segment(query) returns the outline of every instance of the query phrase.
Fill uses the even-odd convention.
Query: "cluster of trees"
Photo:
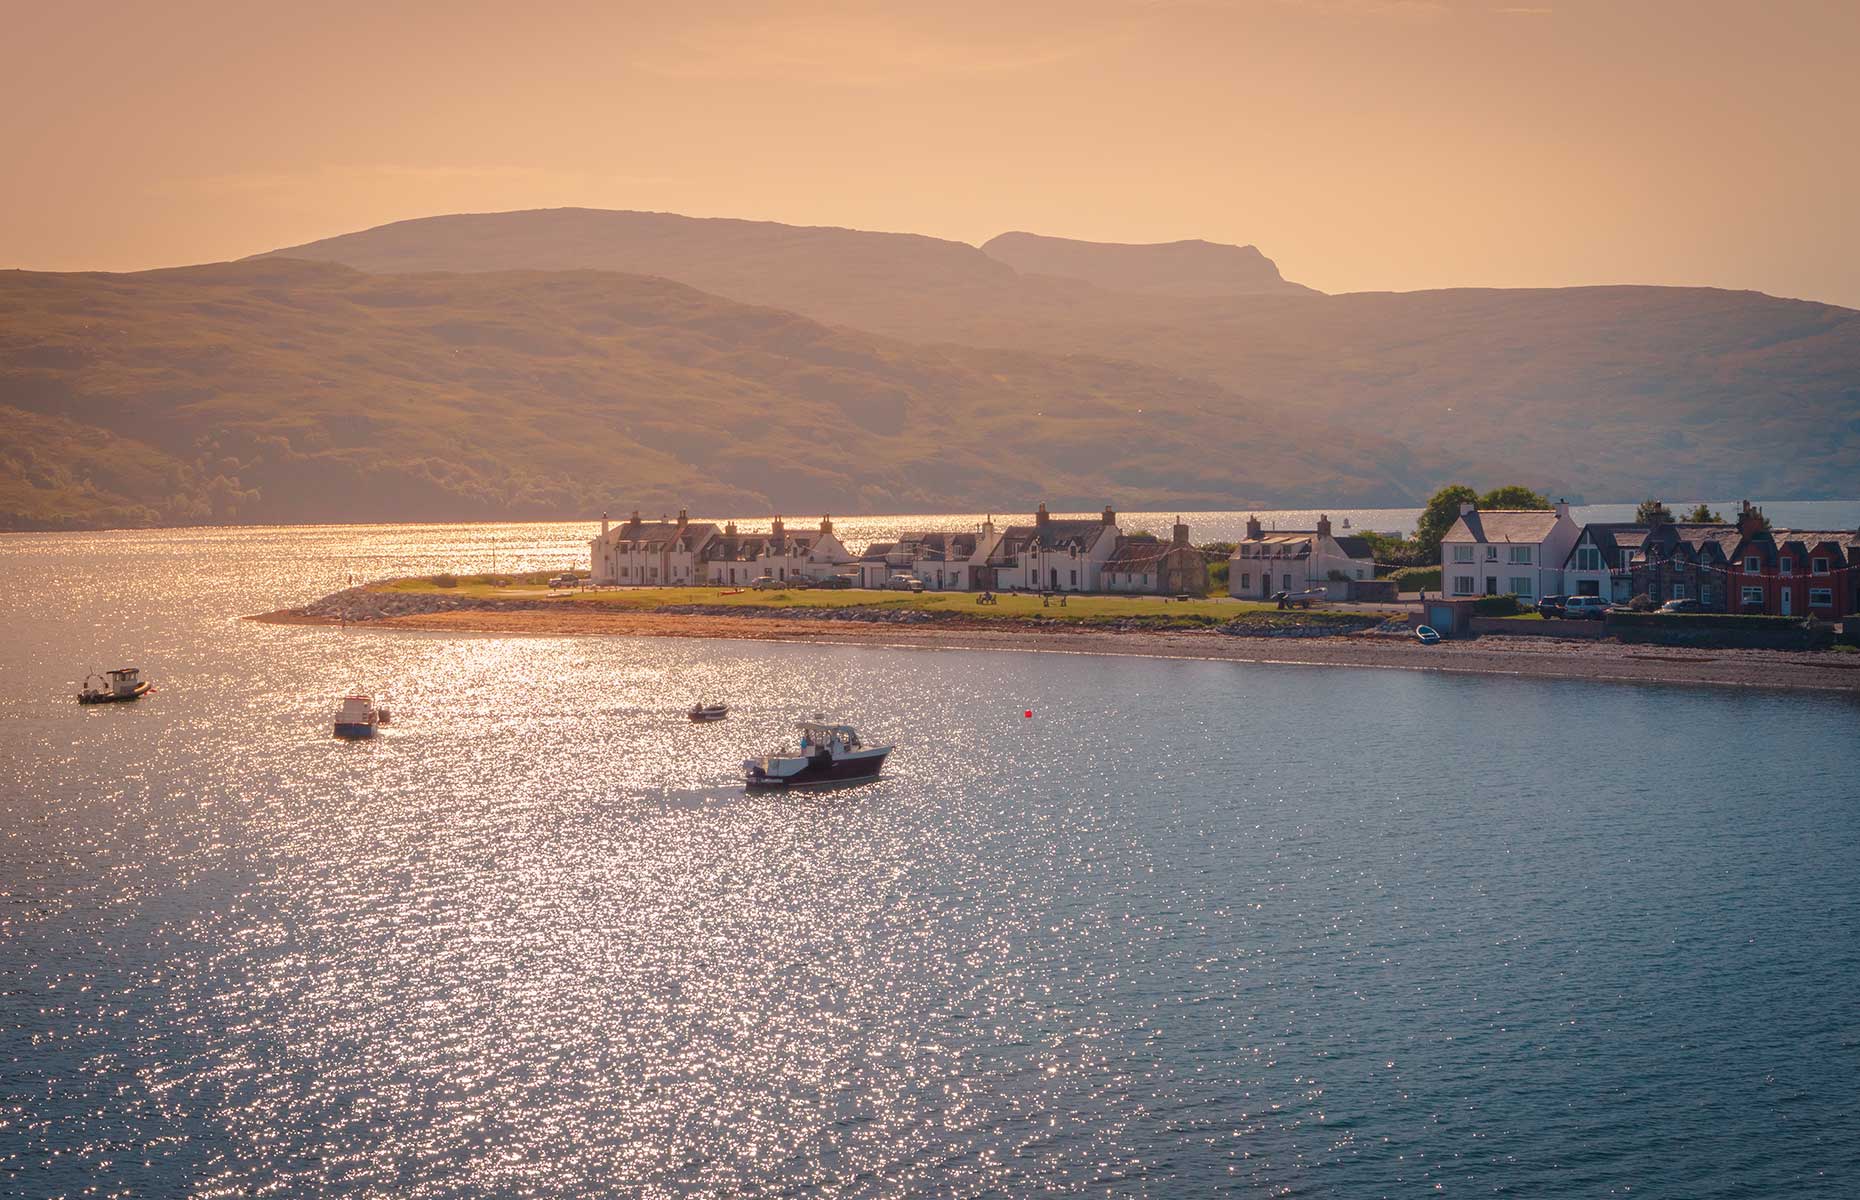
[[[1441,539],[1459,517],[1462,503],[1471,502],[1483,510],[1510,508],[1515,509],[1548,508],[1551,504],[1543,495],[1525,486],[1513,484],[1480,493],[1470,486],[1455,484],[1441,488],[1431,497],[1418,522],[1415,537],[1407,538],[1372,532],[1358,532],[1371,545],[1378,565],[1397,568],[1424,568],[1437,566]]]

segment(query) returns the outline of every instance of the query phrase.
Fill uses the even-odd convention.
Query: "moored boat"
[[[77,697],[80,704],[92,704],[134,701],[153,690],[151,684],[140,679],[139,668],[126,667],[88,675]]]
[[[1437,645],[1442,639],[1442,635],[1435,629],[1427,625],[1420,625],[1415,628],[1415,637],[1422,645]]]
[[[799,749],[787,748],[744,763],[744,781],[747,788],[820,787],[864,782],[877,779],[892,745],[866,746],[852,726],[828,724],[819,719],[798,725],[801,736]]]
[[[721,704],[710,705],[700,701],[688,711],[688,716],[691,721],[700,723],[720,721],[726,718],[728,711],[727,705]]]
[[[371,697],[364,695],[349,695],[342,700],[334,725],[334,736],[347,739],[356,739],[372,737],[380,726],[389,724],[391,720],[389,710],[376,705]]]

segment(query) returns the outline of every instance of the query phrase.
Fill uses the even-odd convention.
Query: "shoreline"
[[[556,608],[467,608],[403,614],[347,624],[357,628],[488,635],[672,637],[931,650],[984,650],[1223,661],[1269,665],[1332,666],[1597,682],[1797,690],[1860,694],[1860,656],[1832,652],[1735,649],[1695,650],[1594,640],[1486,636],[1425,647],[1406,638],[1360,633],[1315,637],[1234,636],[1207,630],[1122,630],[1065,628],[1028,624],[1009,630],[958,619],[903,623],[686,614],[562,607]],[[244,618],[267,624],[348,627],[338,618],[285,610]]]

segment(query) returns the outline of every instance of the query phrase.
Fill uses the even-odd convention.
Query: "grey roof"
[[[721,532],[715,523],[680,523],[668,521],[637,522],[624,522],[611,528],[604,537],[608,545],[617,546],[623,543],[632,543],[636,549],[651,549],[662,548],[681,540],[691,547],[700,547]]]
[[[1352,535],[1335,536],[1333,539],[1349,558],[1373,559],[1374,555],[1373,545],[1364,538]]]
[[[1593,544],[1600,551],[1603,562],[1609,569],[1618,569],[1626,565],[1632,551],[1643,547],[1650,533],[1648,526],[1631,523],[1590,523],[1583,526],[1575,543],[1564,560],[1565,567],[1574,562],[1577,549],[1585,544]]]
[[[1520,543],[1539,544],[1547,538],[1559,521],[1556,510],[1516,510],[1494,509],[1462,514],[1441,540],[1451,542],[1502,543]]]

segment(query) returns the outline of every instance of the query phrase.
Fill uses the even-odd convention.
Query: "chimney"
[[[1331,535],[1332,526],[1327,514],[1321,514],[1316,526],[1317,534],[1326,538]]]
[[[677,525],[681,528],[688,524],[688,510],[682,507],[678,512]]]
[[[1102,524],[1109,527],[1115,526],[1116,522],[1116,514],[1113,508],[1107,505],[1104,509],[1102,515]]]
[[[830,514],[823,514],[820,524],[820,531],[823,536],[832,534],[833,530]]]
[[[737,537],[737,528],[733,520],[726,522],[724,533],[726,537],[733,539]]]
[[[630,523],[632,526],[637,527],[641,524],[641,517],[640,510],[636,509],[631,512]]]
[[[1188,547],[1189,527],[1183,522],[1178,513],[1173,529],[1173,544],[1177,547]]]
[[[601,522],[601,533],[602,537],[606,537],[609,531],[609,516],[607,512],[603,511]]]
[[[1743,500],[1741,505],[1738,523],[1739,533],[1744,536],[1749,536],[1762,532],[1764,525],[1761,510],[1752,506],[1748,500]]]
[[[781,516],[777,515],[773,518],[771,530],[771,545],[775,550],[779,551],[785,547],[785,539],[784,524]]]
[[[1461,501],[1459,512],[1463,516],[1470,515],[1476,511],[1476,503],[1472,501]]]
[[[1247,540],[1259,540],[1263,537],[1261,524],[1256,515],[1250,515],[1245,525]]]
[[[1558,518],[1568,518],[1570,511],[1570,507],[1567,501],[1560,497],[1553,508]]]
[[[1046,526],[1049,520],[1049,513],[1043,501],[1038,506],[1035,515],[1035,525],[1042,528]]]

